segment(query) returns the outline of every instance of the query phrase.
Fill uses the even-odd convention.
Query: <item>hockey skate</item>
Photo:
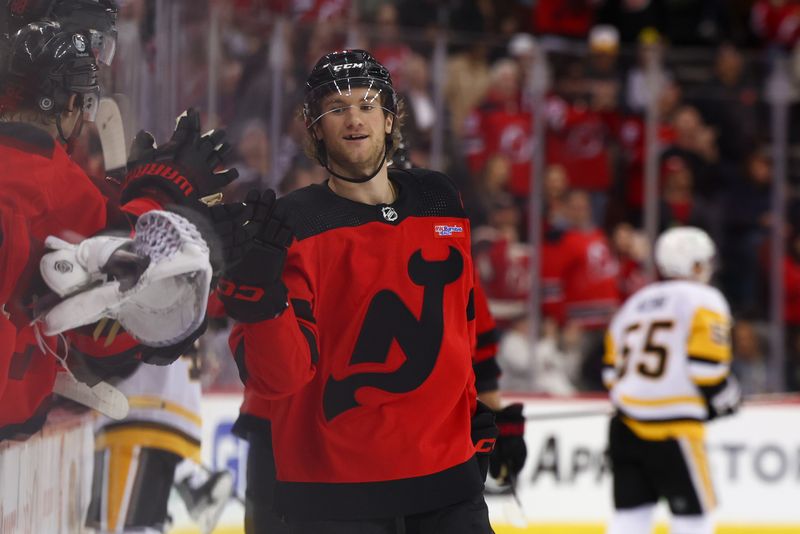
[[[197,487],[192,487],[188,477],[175,485],[178,493],[184,502],[190,517],[198,526],[203,534],[210,534],[218,522],[226,504],[232,495],[234,482],[233,476],[229,471],[224,470],[211,473],[205,483]]]

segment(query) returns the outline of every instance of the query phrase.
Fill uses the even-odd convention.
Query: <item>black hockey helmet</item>
[[[363,98],[366,103],[373,104],[377,102],[384,111],[397,118],[399,104],[389,71],[368,52],[363,50],[355,49],[329,53],[318,60],[307,80],[303,111],[306,126],[315,144],[315,155],[320,164],[336,177],[349,182],[362,183],[371,180],[379,172],[387,158],[393,153],[394,136],[396,132],[397,120],[392,121],[392,132],[386,134],[384,157],[380,164],[370,175],[357,178],[344,176],[336,173],[328,166],[327,153],[323,141],[317,138],[312,126],[326,114],[335,110],[323,110],[322,103],[324,98],[331,94],[352,95],[354,89],[366,89],[363,93]]]
[[[116,22],[118,10],[114,0],[6,0],[7,5],[0,14],[0,33],[10,38],[19,30],[31,23],[48,20],[60,23],[64,31],[85,32],[90,38],[94,56],[101,64],[110,65],[116,48]]]
[[[86,118],[93,120],[99,102],[98,65],[90,47],[90,36],[85,32],[65,31],[61,23],[46,20],[29,24],[18,31],[11,39],[8,59],[0,96],[0,111],[14,111],[22,109],[33,109],[48,115],[58,116],[68,109],[69,99],[74,94],[78,94]]]
[[[306,93],[304,103],[304,117],[308,128],[320,119],[323,114],[321,110],[321,100],[330,93],[350,94],[354,88],[366,88],[376,91],[370,97],[372,102],[379,97],[381,106],[386,112],[397,115],[397,98],[389,71],[368,52],[363,50],[354,49],[329,53],[320,58],[312,70],[306,82]]]

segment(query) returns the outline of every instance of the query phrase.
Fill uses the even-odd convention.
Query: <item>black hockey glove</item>
[[[190,108],[179,118],[172,136],[166,144],[156,148],[153,136],[145,131],[140,131],[133,140],[128,162],[128,171],[121,193],[121,202],[125,204],[133,199],[153,191],[161,195],[166,195],[170,202],[197,208],[201,199],[219,193],[221,189],[238,177],[236,169],[215,171],[225,163],[232,151],[231,145],[225,141],[225,131],[216,129],[201,135],[199,112]]]
[[[256,214],[256,208],[261,196],[258,191],[252,190],[247,195],[245,202],[222,203],[214,205],[208,208],[207,213],[221,248],[225,271],[232,269],[238,265],[244,258],[246,253],[252,248],[254,235],[255,225],[251,224]]]
[[[700,388],[706,402],[708,410],[708,421],[716,418],[734,414],[738,409],[742,401],[741,390],[737,379],[733,375],[729,375],[726,380],[718,385]]]
[[[502,484],[511,484],[523,467],[527,456],[527,450],[524,438],[525,419],[523,413],[523,404],[516,403],[505,407],[496,413],[496,422],[499,432],[496,445],[490,460],[490,472],[492,477],[496,479]]]
[[[235,241],[229,249],[234,265],[228,268],[218,282],[217,291],[228,315],[239,322],[251,323],[274,318],[280,315],[288,305],[287,289],[281,278],[288,248],[293,238],[293,234],[287,220],[287,215],[276,200],[275,192],[268,189],[256,200],[253,192],[248,194],[247,209],[253,209],[253,217],[247,224],[242,226],[251,237],[249,245],[241,246]],[[243,257],[236,263],[236,254],[243,249]],[[242,235],[235,228],[229,236]]]
[[[478,400],[476,411],[471,420],[471,437],[476,450],[476,457],[480,470],[483,482],[485,481],[488,473],[490,456],[495,447],[498,434],[498,430],[495,424],[495,413],[486,405]]]

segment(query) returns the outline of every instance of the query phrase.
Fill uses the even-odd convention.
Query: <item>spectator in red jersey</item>
[[[620,294],[618,284],[619,264],[611,252],[607,237],[593,222],[589,196],[585,191],[575,190],[570,192],[568,199],[569,216],[571,225],[558,248],[560,257],[561,273],[564,295],[565,318],[568,323],[576,323],[584,329],[584,343],[582,352],[584,361],[584,386],[595,391],[601,387],[600,374],[604,331],[620,303]]]
[[[784,258],[784,314],[787,327],[786,338],[786,387],[791,391],[800,391],[800,232],[795,231],[788,244],[787,252]]]
[[[589,108],[578,103],[571,104],[564,100],[552,99],[548,107],[551,121],[546,144],[548,162],[561,165],[565,168],[571,187],[585,190],[590,193],[594,220],[598,224],[604,220],[607,201],[607,192],[612,182],[612,164],[609,149],[612,138],[608,116],[617,114],[618,81],[598,78],[589,82]]]
[[[531,136],[531,113],[523,109],[521,97],[521,74],[519,65],[511,59],[501,59],[492,68],[488,93],[480,106],[469,115],[465,129],[466,138],[464,143],[467,162],[471,171],[478,174],[490,156],[500,153],[508,157],[512,165],[509,191],[517,197],[525,198],[529,192],[530,172],[533,144]]]
[[[628,223],[623,222],[615,226],[612,235],[612,248],[619,264],[619,276],[618,281],[621,300],[625,300],[630,296],[649,282],[643,266],[649,253],[649,245],[644,235]]]
[[[475,265],[488,299],[491,312],[501,329],[511,326],[512,322],[527,314],[527,303],[531,289],[530,270],[532,251],[528,245],[520,241],[519,228],[521,217],[520,209],[509,194],[496,197],[489,213],[488,225],[476,228],[474,236]]]
[[[598,5],[603,3],[597,0],[540,0],[536,3],[532,13],[533,30],[538,34],[547,34],[564,37],[579,38],[585,37],[594,20],[594,15]]]
[[[796,0],[757,0],[753,6],[751,13],[751,27],[753,31],[765,44],[790,49],[794,46],[800,36],[800,3]]]

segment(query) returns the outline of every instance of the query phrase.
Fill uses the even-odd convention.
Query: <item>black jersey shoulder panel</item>
[[[290,193],[278,201],[283,204],[282,209],[288,214],[290,225],[294,228],[296,239],[301,240],[338,228],[353,227],[375,222],[397,225],[409,217],[443,217],[466,218],[458,191],[452,181],[445,175],[439,172],[422,169],[401,170],[391,169],[389,176],[399,189],[398,200],[392,204],[369,205],[356,202],[338,196],[330,190],[326,184],[314,184]],[[382,214],[383,208],[393,208],[398,214],[397,220],[386,221]]]
[[[55,146],[55,141],[49,134],[41,129],[26,123],[14,122],[0,122],[0,144],[26,152],[48,158],[52,158],[53,151]]]

